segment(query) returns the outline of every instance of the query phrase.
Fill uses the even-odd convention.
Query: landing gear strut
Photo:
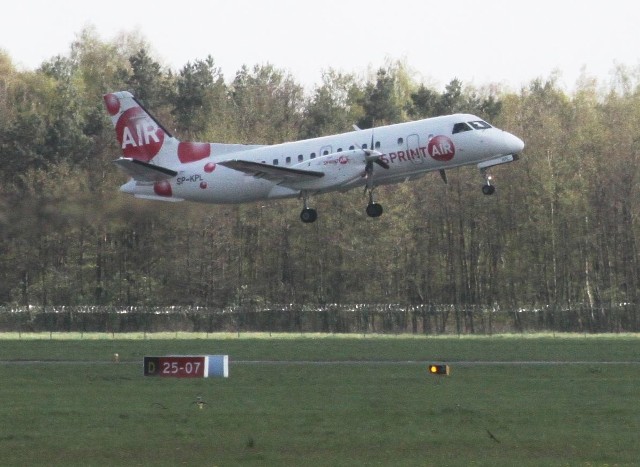
[[[300,215],[300,219],[305,223],[314,223],[317,219],[317,212],[314,208],[309,208],[307,204],[307,194],[303,194],[303,200],[304,206],[302,210]]]

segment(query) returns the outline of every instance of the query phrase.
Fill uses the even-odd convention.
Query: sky
[[[72,42],[85,27],[93,26],[102,41],[113,41],[119,34],[137,32],[149,43],[155,58],[170,69],[179,70],[188,62],[212,56],[227,80],[231,80],[242,65],[271,64],[290,73],[296,81],[310,89],[321,83],[322,72],[331,69],[364,77],[390,61],[402,60],[418,81],[441,88],[454,78],[475,86],[498,83],[516,90],[537,78],[548,78],[556,71],[560,72],[558,83],[570,91],[583,72],[607,85],[616,66],[623,65],[636,70],[640,65],[640,4],[627,0],[586,0],[579,2],[540,0],[531,1],[509,0],[211,0],[152,1],[118,0],[20,0],[3,3],[1,11],[0,46],[20,70],[35,69],[43,62],[57,55],[68,55]]]

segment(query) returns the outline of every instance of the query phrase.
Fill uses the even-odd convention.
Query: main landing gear
[[[303,223],[314,223],[317,219],[317,210],[308,207],[307,196],[303,194],[303,208],[300,214],[300,218]],[[383,208],[381,204],[375,202],[373,194],[373,190],[369,190],[369,202],[366,208],[366,212],[369,217],[375,218],[380,217],[383,213]]]
[[[317,212],[314,208],[309,208],[307,204],[307,198],[306,193],[303,197],[303,201],[304,205],[302,212],[301,210],[300,219],[305,223],[314,223],[317,219]]]
[[[374,201],[373,193],[373,189],[369,189],[369,202],[366,209],[366,212],[369,217],[376,218],[381,216],[383,212],[382,205]]]
[[[316,221],[317,219],[317,212],[315,209],[309,208],[304,208],[301,213],[300,216],[302,222],[307,223],[312,223]]]

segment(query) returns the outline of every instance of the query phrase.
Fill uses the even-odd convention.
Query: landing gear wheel
[[[310,208],[306,208],[301,211],[300,218],[304,223],[312,223],[316,221],[317,219],[317,211],[314,209]]]
[[[493,195],[495,192],[495,187],[492,185],[487,185],[489,184],[482,186],[482,191],[484,195]]]
[[[379,217],[382,215],[383,211],[382,205],[378,203],[371,203],[367,205],[366,211],[367,215],[374,218]]]

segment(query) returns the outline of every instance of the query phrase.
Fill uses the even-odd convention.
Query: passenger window
[[[469,125],[463,122],[459,123],[456,123],[453,127],[452,134],[454,134],[467,131],[471,131],[472,129]]]
[[[350,147],[349,145],[349,150],[354,150],[355,148],[355,146],[351,145]]]
[[[328,155],[329,153],[329,151],[328,150],[324,150],[323,153],[323,155]]]
[[[278,159],[274,159],[273,161],[273,165],[276,165],[276,167],[279,163]]]
[[[382,146],[381,145],[380,141],[376,141],[375,144],[375,148],[378,149]]]
[[[317,156],[316,155],[315,153],[311,153],[310,156],[311,159],[313,159]]]
[[[338,152],[342,152],[342,148],[338,148],[337,152],[340,153]]]
[[[367,144],[365,143],[366,144],[362,144],[362,149],[367,149]]]
[[[399,137],[401,138],[398,138],[397,143],[399,145],[403,145],[404,141],[403,138]]]
[[[304,160],[304,156],[301,154],[299,154],[298,157],[298,161],[301,162]]]

